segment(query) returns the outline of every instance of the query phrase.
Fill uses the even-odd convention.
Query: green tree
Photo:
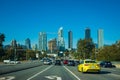
[[[84,39],[82,40],[81,38],[79,41],[78,39],[77,48],[77,52],[78,52],[81,59],[91,58],[93,50],[95,47],[95,46],[92,41],[91,39]]]
[[[36,55],[35,51],[31,50],[26,50],[26,59],[28,60],[31,59],[29,60],[33,59],[36,59]]]
[[[69,50],[66,49],[64,53],[66,58],[67,57],[69,56]]]
[[[1,61],[3,56],[4,56],[3,43],[5,40],[5,35],[1,33],[0,34],[0,59]]]
[[[119,44],[114,44],[110,46],[105,46],[102,50],[101,48],[98,52],[98,60],[102,60],[113,61],[120,61],[120,57],[117,56],[120,56],[120,44],[118,43]]]
[[[4,40],[5,42],[5,35],[1,33],[0,34],[0,47],[4,46],[3,45]]]

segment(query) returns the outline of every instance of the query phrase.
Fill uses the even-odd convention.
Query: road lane
[[[32,79],[30,80],[77,80],[76,77],[71,74],[71,72],[77,76],[80,80],[120,80],[120,69],[114,68],[102,68],[101,72],[100,74],[96,73],[82,73],[77,71],[77,66],[65,66],[65,67],[71,71],[69,71],[64,68],[64,66],[57,66],[53,65],[54,66],[48,65],[43,65],[41,66],[28,69],[15,72],[10,73],[8,74],[0,75],[0,80],[2,79],[3,80],[7,80],[8,78],[12,78],[9,80],[26,80],[30,78]],[[35,77],[31,78],[33,76]],[[33,75],[37,75],[35,76]]]
[[[79,77],[81,80],[120,80],[120,70],[119,70],[115,72],[113,72],[118,69],[114,68],[114,71],[113,69],[113,68],[108,68],[110,69],[106,68],[102,68],[100,73],[84,73],[78,72],[77,67],[78,66],[72,67],[74,66],[66,66],[66,67]],[[118,75],[118,73],[119,73],[119,74]]]
[[[27,79],[27,80],[31,80],[37,76],[51,68],[53,65],[50,66],[39,72]]]
[[[78,80],[70,73],[62,66],[54,66],[52,67],[46,71],[32,79],[35,80],[51,80],[49,79],[54,80]]]
[[[6,74],[0,75],[0,79],[4,77],[10,77],[8,76],[15,77],[15,79],[13,80],[26,80],[40,71],[41,71],[48,67],[47,65],[43,65],[43,66],[36,67],[24,70],[19,71]]]
[[[69,72],[78,80],[79,80],[81,79],[77,76],[71,71],[66,67],[64,66],[65,69]]]

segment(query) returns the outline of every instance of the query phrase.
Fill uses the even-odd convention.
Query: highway
[[[41,66],[26,69],[19,71],[9,73],[0,75],[0,80],[120,80],[120,69],[118,68],[102,68],[100,73],[99,74],[97,73],[82,73],[77,71],[77,66],[67,66],[61,65],[63,66],[47,65],[39,65]]]

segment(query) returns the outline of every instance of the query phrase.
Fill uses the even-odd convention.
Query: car
[[[6,64],[20,64],[21,62],[20,61],[8,60],[6,60],[2,61]]]
[[[20,64],[22,62],[18,61],[10,61],[10,64]]]
[[[61,60],[55,60],[55,65],[61,65]]]
[[[78,66],[78,71],[83,72],[83,73],[86,72],[98,72],[98,74],[101,70],[101,68],[99,64],[94,60],[88,59],[86,59],[82,61],[81,62]]]
[[[70,66],[75,66],[75,61],[73,60],[69,60],[67,65]]]
[[[68,64],[68,60],[64,60],[63,63],[64,65]]]
[[[47,59],[43,61],[43,64],[46,65],[51,65],[52,63],[52,61],[48,59]]]
[[[80,61],[79,60],[75,60],[75,64],[78,65],[80,64]]]
[[[6,64],[10,63],[10,60],[4,60],[2,61]]]
[[[112,65],[111,61],[101,61],[100,64],[100,66],[106,68],[111,68],[116,66]]]

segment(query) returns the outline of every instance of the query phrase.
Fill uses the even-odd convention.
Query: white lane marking
[[[62,80],[61,77],[55,76],[45,76],[45,78],[52,79]]]
[[[7,76],[5,77],[0,77],[0,80],[12,80],[16,78],[13,76]]]
[[[68,71],[78,80],[79,80],[81,79],[77,76],[71,71],[66,67],[64,65],[64,68]]]
[[[44,72],[53,66],[54,65],[52,65],[48,67],[40,72],[39,72],[36,74],[27,79],[28,80],[30,80],[42,73]]]

